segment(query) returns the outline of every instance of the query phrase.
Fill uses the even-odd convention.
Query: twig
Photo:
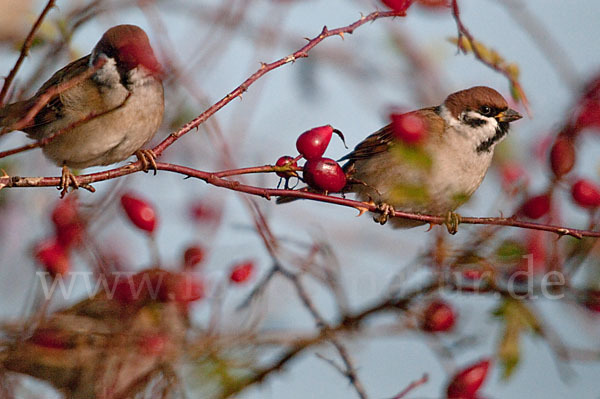
[[[403,390],[392,398],[390,399],[401,399],[405,397],[410,392],[418,387],[427,383],[429,378],[428,374],[424,374],[421,378],[412,382]]]
[[[506,77],[514,88],[519,93],[519,97],[528,114],[532,115],[526,94],[519,82],[507,71],[492,63],[485,59],[474,44],[475,40],[470,32],[463,23],[460,17],[460,11],[458,5],[458,0],[452,0],[452,13],[457,25],[459,37],[458,45],[462,50],[460,42],[461,36],[465,36],[471,44],[473,53],[478,60],[490,68],[500,73]]]
[[[37,19],[28,34],[21,48],[20,54],[14,66],[5,80],[1,91],[0,92],[0,104],[3,104],[3,102],[10,86],[16,75],[20,67],[28,53],[33,41],[35,34],[41,25],[43,20],[52,7],[55,5],[55,0],[49,0],[42,12]]]

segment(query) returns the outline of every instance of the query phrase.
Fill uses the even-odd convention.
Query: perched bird
[[[383,225],[394,210],[413,213],[447,216],[449,229],[453,234],[459,221],[457,215],[452,212],[467,200],[480,185],[491,163],[495,146],[504,139],[509,129],[509,123],[522,118],[519,113],[509,108],[505,99],[495,90],[483,85],[450,94],[441,105],[422,109],[407,113],[421,118],[425,127],[424,141],[417,145],[409,145],[396,137],[392,123],[369,136],[339,161],[348,160],[343,167],[349,182],[342,192],[355,192],[361,200],[375,202],[381,211],[374,219]],[[395,218],[390,220],[395,227],[413,227],[424,223],[405,219]]]
[[[163,87],[161,79],[162,69],[155,56],[146,34],[141,28],[131,25],[118,25],[107,30],[90,54],[72,62],[55,73],[30,99],[7,105],[0,109],[0,126],[4,130],[23,130],[31,138],[43,142],[43,152],[51,160],[63,168],[61,184],[64,193],[71,184],[77,189],[77,183],[68,168],[80,169],[92,166],[107,165],[122,161],[135,153],[143,163],[146,171],[150,165],[155,167],[154,154],[149,150],[139,150],[154,136],[162,121],[164,109]]]

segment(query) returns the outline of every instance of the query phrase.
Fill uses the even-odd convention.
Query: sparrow
[[[93,166],[107,165],[122,161],[135,153],[147,172],[150,165],[157,171],[152,150],[139,150],[154,136],[162,121],[164,110],[164,101],[161,66],[155,56],[146,34],[141,28],[133,25],[117,25],[105,32],[90,54],[72,62],[53,74],[32,97],[26,100],[6,105],[0,109],[0,127],[3,131],[18,130],[24,131],[31,138],[42,142],[42,148],[45,156],[63,168],[60,187],[65,195],[68,186],[79,187],[69,168],[81,169]],[[36,112],[44,100],[48,101]]]
[[[453,211],[468,200],[482,182],[491,163],[494,149],[507,135],[510,123],[523,117],[516,111],[509,108],[505,98],[494,89],[483,86],[476,86],[449,95],[441,105],[421,109],[408,113],[419,117],[426,124],[425,140],[417,146],[408,145],[395,137],[392,123],[370,135],[339,161],[347,161],[342,167],[349,181],[343,191],[356,193],[359,199],[377,204],[378,212],[374,217],[375,221],[384,224],[395,210],[405,212],[441,216],[446,216],[448,230],[454,235],[461,217]],[[407,228],[425,224],[417,221],[392,217],[391,222],[395,228]]]

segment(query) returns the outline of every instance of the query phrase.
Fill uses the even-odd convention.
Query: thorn
[[[433,223],[429,223],[429,226],[427,230],[426,229],[426,233],[430,231],[434,228],[435,224]]]
[[[355,208],[357,209],[359,213],[358,214],[356,217],[360,217],[361,216],[368,211],[368,208],[360,207]]]
[[[6,172],[4,169],[0,168],[0,170],[2,173],[2,177],[10,177]]]
[[[338,35],[340,36],[343,41],[344,39],[344,32],[340,32]]]

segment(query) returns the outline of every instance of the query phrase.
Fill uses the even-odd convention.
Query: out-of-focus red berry
[[[551,203],[550,197],[546,194],[543,194],[528,198],[522,206],[522,211],[525,216],[532,219],[536,219],[540,218],[545,215],[550,211]]]
[[[85,226],[81,223],[72,224],[66,225],[56,229],[56,237],[58,242],[66,248],[79,245],[83,242],[85,234]]]
[[[454,375],[447,388],[447,399],[475,399],[477,391],[479,390],[486,377],[491,363],[489,359],[485,359],[466,368]]]
[[[399,12],[404,12],[409,8],[413,1],[414,0],[382,0],[382,3],[394,11]]]
[[[600,187],[594,183],[588,180],[584,179],[579,179],[572,185],[571,190],[572,197],[575,202],[581,207],[590,209],[597,208],[600,204]]]
[[[560,178],[571,171],[575,163],[575,148],[571,140],[560,136],[554,143],[550,152],[550,162],[552,171],[557,178]]]
[[[420,116],[417,113],[411,112],[412,113],[396,114],[391,115],[393,135],[396,139],[410,145],[416,145],[423,142],[427,136],[427,122]]]
[[[154,232],[157,222],[156,212],[153,207],[148,202],[141,198],[130,193],[126,193],[121,198],[121,204],[131,222],[140,229],[150,233]]]
[[[197,266],[204,260],[205,256],[205,252],[203,248],[197,245],[194,245],[189,247],[185,250],[183,258],[184,258],[184,269],[188,270],[192,270]]]
[[[303,179],[311,187],[325,191],[332,192],[339,192],[346,186],[346,177],[344,172],[337,162],[328,158],[320,158],[307,160],[303,168]]]
[[[578,115],[576,119],[575,125],[578,129],[582,129],[590,127],[600,127],[600,102],[596,100],[590,100],[584,102],[581,107]]]
[[[52,212],[51,217],[53,224],[58,228],[69,225],[75,224],[80,222],[80,219],[77,200],[73,196],[69,196],[64,199],[58,201]]]
[[[84,223],[79,214],[77,200],[71,197],[67,197],[66,199],[58,201],[52,212],[51,218],[54,225],[57,239],[58,242],[66,248],[77,245],[82,243],[85,231]]]
[[[53,276],[66,274],[70,268],[70,264],[67,250],[56,239],[52,238],[43,241],[36,246],[34,251],[35,257],[42,265],[46,271],[50,273]]]
[[[430,332],[445,332],[450,330],[455,325],[455,312],[449,304],[441,300],[434,300],[424,309],[422,324],[421,328],[425,331]]]
[[[193,220],[199,223],[214,223],[220,220],[222,212],[222,209],[212,203],[210,203],[207,201],[196,201],[190,205],[190,215]]]
[[[332,134],[334,131],[333,127],[329,125],[318,127],[316,127],[301,134],[296,141],[296,147],[299,153],[307,160],[311,159],[320,158],[324,153],[331,140]]]
[[[230,273],[230,281],[238,284],[243,283],[249,280],[254,274],[255,267],[253,261],[246,261],[244,262],[238,263],[233,266]]]
[[[290,156],[282,156],[277,160],[275,165],[278,166],[284,166],[297,167],[297,162]],[[276,174],[280,177],[284,178],[288,178],[296,175],[296,172],[292,171],[287,171],[285,172],[276,172]]]
[[[38,346],[39,346],[51,349],[68,349],[73,347],[72,343],[68,342],[68,339],[59,330],[50,328],[41,328],[36,330],[30,339],[30,342]]]
[[[174,274],[166,276],[167,277],[160,286],[159,297],[160,301],[174,301],[181,304],[187,304],[204,298],[205,294],[205,290],[203,282],[186,273],[182,273],[180,274]]]
[[[527,184],[528,178],[527,173],[520,163],[514,162],[509,162],[502,165],[500,170],[501,182],[502,186],[505,191],[509,193],[513,193],[521,181],[523,184]]]
[[[148,334],[140,337],[139,343],[139,347],[142,353],[149,356],[158,356],[164,353],[168,343],[168,337],[162,334]]]
[[[588,309],[593,312],[600,313],[600,291],[596,290],[589,289],[584,292],[583,299],[583,303],[586,307]]]

